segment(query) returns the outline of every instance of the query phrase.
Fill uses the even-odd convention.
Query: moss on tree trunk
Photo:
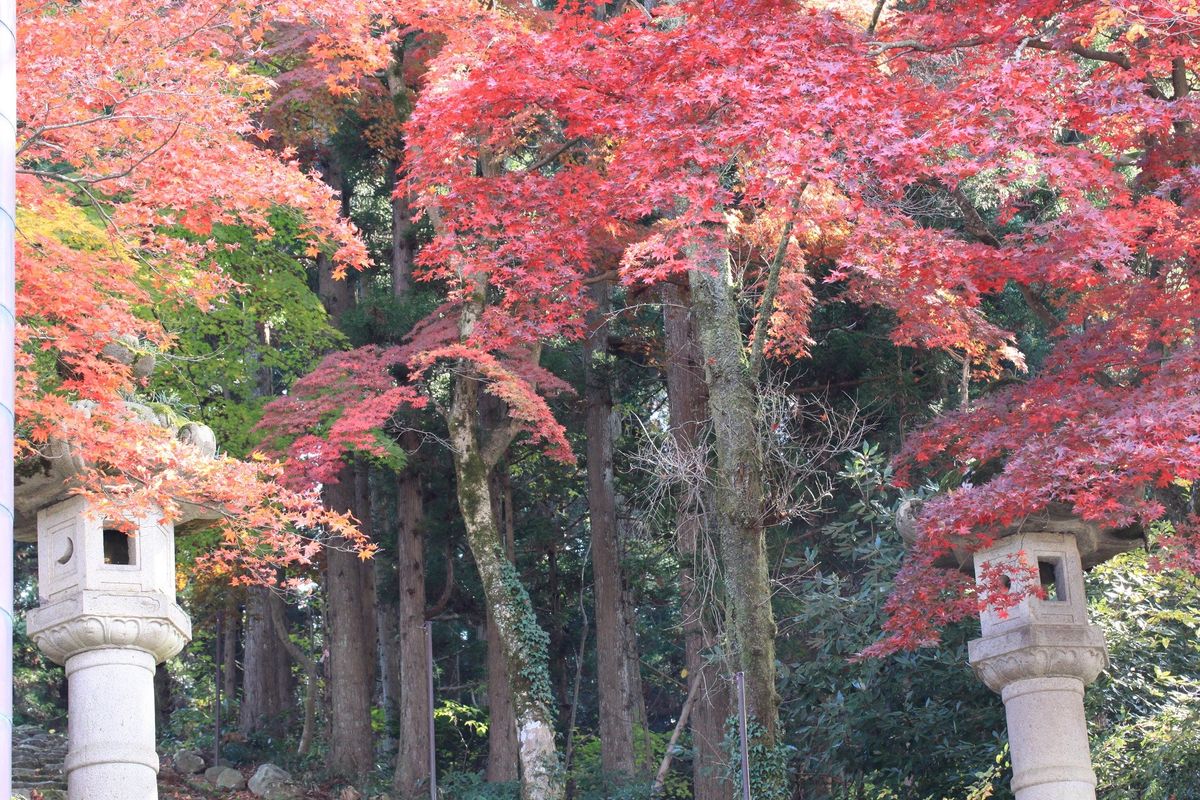
[[[766,552],[764,522],[763,461],[756,424],[755,378],[750,374],[740,324],[728,253],[723,237],[715,233],[700,245],[700,266],[689,273],[694,315],[707,384],[715,454],[715,511],[719,546],[725,578],[728,608],[726,626],[734,665],[746,674],[749,709],[763,729],[764,746],[774,747],[777,736],[779,699],[775,684],[775,643],[776,627],[771,604],[771,583]]]

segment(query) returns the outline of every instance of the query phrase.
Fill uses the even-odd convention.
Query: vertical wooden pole
[[[217,611],[215,659],[215,690],[214,723],[213,766],[217,766],[220,762],[222,694],[223,680],[223,649],[224,609]]]
[[[0,767],[0,797],[11,797],[12,772],[13,616],[13,580],[14,456],[13,452],[14,420],[15,281],[14,276],[16,112],[16,0],[0,0],[0,619]]]
[[[740,671],[735,674],[738,703],[738,715],[740,746],[742,796],[743,800],[751,800],[750,776],[749,763],[745,681],[745,673]]]
[[[426,643],[427,665],[427,685],[429,705],[429,774],[430,800],[438,800],[437,786],[434,702],[434,672],[432,632],[432,622],[427,620],[424,624]]]

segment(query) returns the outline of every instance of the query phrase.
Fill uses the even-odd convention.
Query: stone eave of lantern
[[[1016,523],[989,531],[995,542],[1026,532],[1046,532],[1067,534],[1074,537],[1084,571],[1124,553],[1135,549],[1145,543],[1145,532],[1141,526],[1112,527],[1081,519],[1066,504],[1052,503],[1041,511],[1028,516]],[[897,511],[896,519],[897,529],[908,546],[915,544],[918,534],[916,522],[922,507],[921,500],[910,500],[903,503]],[[974,551],[966,544],[954,546],[935,561],[935,566],[947,569],[958,569],[969,574],[974,574]]]
[[[178,519],[165,519],[161,509],[149,508],[135,519],[106,520],[79,491],[87,463],[83,455],[62,441],[50,443],[40,463],[15,479],[15,529],[20,540],[38,542],[39,606],[27,614],[26,631],[46,656],[65,667],[68,680],[68,753],[66,761],[69,800],[152,800],[157,797],[158,756],[156,751],[153,679],[156,665],[179,652],[191,638],[191,621],[175,601],[174,535],[178,524],[217,518],[213,511],[197,505],[183,505]],[[167,429],[205,456],[214,457],[217,444],[210,428],[193,422],[174,424],[167,415],[146,404],[126,403],[127,410]]]
[[[982,575],[1000,576],[999,587],[1013,595],[1006,603],[985,605],[980,614],[982,636],[968,643],[969,661],[979,679],[1002,697],[1005,707],[1013,775],[1011,787],[1017,800],[1095,800],[1095,775],[1092,768],[1083,700],[1085,688],[1110,664],[1102,631],[1089,621],[1084,582],[1084,571],[1144,543],[1143,529],[1105,527],[1075,517],[1065,505],[1052,505],[1041,513],[1027,517],[1020,524],[989,532],[994,539],[990,547],[972,552],[965,544],[935,562],[937,566],[974,573],[982,591],[998,587],[994,579],[985,583]],[[920,508],[914,500],[901,508],[896,516],[899,533],[911,544],[916,538],[916,521]]]

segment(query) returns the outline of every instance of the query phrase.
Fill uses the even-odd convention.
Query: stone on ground
[[[291,783],[292,777],[288,772],[272,764],[267,763],[260,766],[249,781],[248,786],[253,794],[266,800],[295,800],[300,797],[299,789]]]
[[[246,781],[241,772],[224,764],[208,768],[205,772],[205,777],[208,782],[221,789],[242,789],[246,787]]]
[[[176,771],[185,774],[197,774],[204,770],[205,766],[205,760],[198,754],[189,750],[178,750],[173,757],[173,764]]]

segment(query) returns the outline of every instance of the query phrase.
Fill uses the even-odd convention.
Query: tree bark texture
[[[332,260],[327,254],[321,253],[317,258],[318,296],[335,327],[339,327],[344,314],[355,306],[355,292],[353,280],[348,274],[340,278],[334,278],[334,265]],[[323,178],[328,185],[341,193],[341,210],[343,218],[350,219],[350,196],[345,184],[340,164],[336,160],[336,156],[329,154],[326,163],[320,170]]]
[[[610,309],[610,284],[603,280],[592,286],[592,298],[595,304],[589,320],[589,336],[585,343],[585,427],[588,498],[593,574],[601,762],[605,774],[630,776],[649,767],[643,748],[638,748],[647,732],[634,620],[623,576],[613,471],[613,400],[607,363],[608,341],[606,318]]]
[[[727,591],[727,631],[732,657],[746,676],[748,711],[764,729],[765,746],[774,746],[777,732],[779,699],[775,684],[775,624],[771,602],[772,591],[765,544],[762,455],[756,428],[755,378],[749,372],[739,320],[728,250],[723,237],[714,234],[699,244],[701,267],[689,271],[693,313],[703,362],[715,453],[715,506],[718,540]]]
[[[429,742],[428,722],[431,711],[427,693],[428,668],[424,630],[426,604],[423,506],[419,476],[414,470],[406,468],[397,475],[397,519],[398,615],[397,624],[399,643],[398,649],[401,692],[399,749],[394,780],[395,791],[400,800],[424,800],[428,795],[429,770],[428,759]]]
[[[284,731],[287,717],[292,709],[291,661],[286,652],[280,648],[269,609],[270,589],[253,585],[247,589],[246,604],[242,695],[239,710],[238,728],[240,733],[247,736],[261,732],[279,736]]]
[[[725,777],[727,757],[723,749],[724,726],[730,712],[728,684],[721,676],[721,665],[708,659],[715,643],[713,620],[706,609],[705,593],[714,589],[697,577],[709,572],[703,549],[698,547],[705,523],[702,505],[684,500],[676,512],[676,544],[680,560],[681,610],[685,643],[685,657],[689,694],[694,696],[690,725],[693,743],[693,795],[696,800],[728,800],[734,788]],[[666,283],[662,289],[664,310],[666,354],[665,367],[671,433],[677,446],[685,451],[703,447],[702,427],[707,418],[707,393],[691,311],[689,293],[681,287]]]
[[[489,713],[487,781],[497,783],[516,782],[519,778],[519,755],[516,722],[509,685],[508,669],[498,630],[488,609],[486,615],[487,661],[487,698]],[[493,509],[502,538],[505,555],[510,563],[515,563],[514,527],[512,518],[511,487],[506,463],[501,463],[494,468],[490,477],[493,496]]]
[[[370,562],[362,560],[347,542],[335,538],[326,550],[326,612],[330,709],[330,773],[343,778],[357,781],[373,768],[374,756],[371,717],[376,649],[373,572]],[[368,526],[369,509],[364,507],[355,467],[347,464],[339,473],[339,482],[325,486],[325,502],[333,511],[353,513],[361,526]]]

